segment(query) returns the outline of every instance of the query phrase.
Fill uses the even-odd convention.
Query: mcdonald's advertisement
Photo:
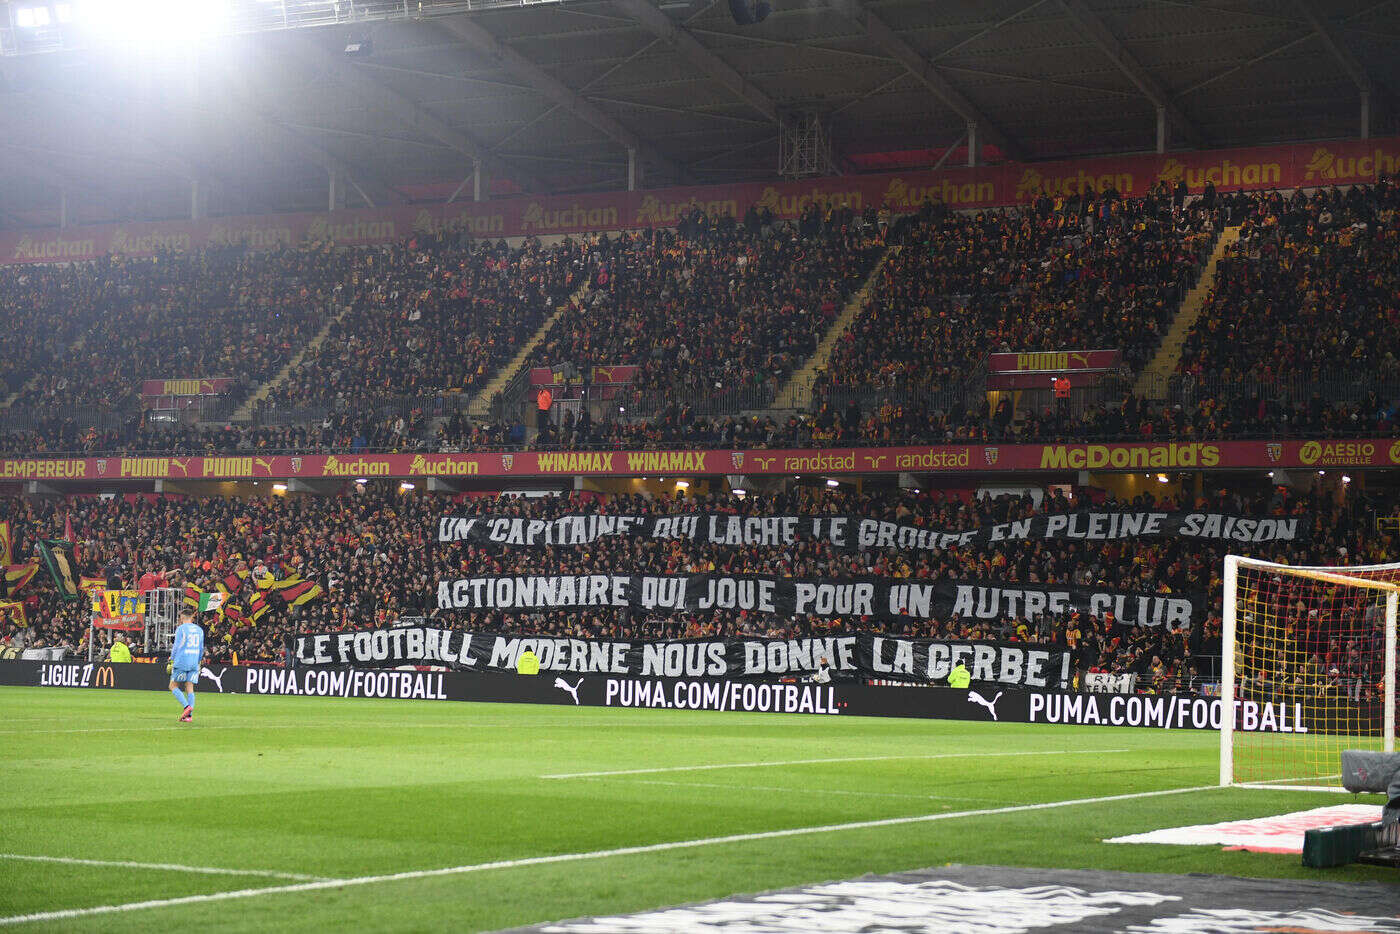
[[[462,454],[396,454],[143,457],[68,459],[0,459],[0,481],[74,482],[89,487],[111,481],[148,480],[339,480],[454,478],[525,478],[590,476],[844,475],[910,473],[971,474],[1079,471],[1122,472],[1313,468],[1394,468],[1400,465],[1400,440],[1380,439],[1069,444],[950,445],[852,448],[721,450],[620,450],[493,452]]]
[[[1208,183],[1221,190],[1312,187],[1373,183],[1379,176],[1400,174],[1400,137],[1234,149],[1133,155],[1077,160],[812,179],[801,181],[626,191],[344,211],[331,214],[300,213],[14,231],[0,235],[0,263],[65,262],[114,255],[137,257],[235,243],[258,249],[271,249],[309,241],[358,246],[402,241],[416,233],[458,231],[481,237],[537,236],[674,225],[682,213],[698,208],[710,215],[743,216],[750,207],[769,210],[778,219],[795,220],[810,206],[909,212],[930,201],[961,209],[1032,204],[1037,199],[1112,188],[1129,197],[1142,197],[1155,183],[1184,181],[1191,193],[1201,193]]]

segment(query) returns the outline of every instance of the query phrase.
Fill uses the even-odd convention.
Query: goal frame
[[[1351,577],[1346,572],[1398,569],[1400,565],[1388,564],[1345,567],[1285,565],[1237,555],[1227,555],[1225,559],[1222,594],[1222,657],[1220,755],[1219,783],[1221,787],[1246,787],[1311,791],[1344,792],[1343,787],[1265,783],[1242,783],[1234,781],[1236,614],[1239,568],[1244,567],[1278,571],[1292,575],[1385,592],[1385,625],[1383,723],[1383,752],[1395,752],[1397,609],[1400,604],[1400,584]]]

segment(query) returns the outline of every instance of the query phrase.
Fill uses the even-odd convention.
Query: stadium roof
[[[121,21],[83,22],[84,0],[0,0],[10,24],[0,35],[0,227],[54,225],[64,190],[69,223],[190,216],[192,180],[209,192],[211,215],[326,209],[329,170],[337,171],[348,206],[471,198],[473,164],[480,159],[488,193],[614,190],[628,186],[628,149],[637,152],[644,186],[772,178],[777,174],[779,122],[797,110],[823,114],[843,172],[929,167],[946,154],[962,162],[968,122],[975,122],[988,161],[1153,150],[1159,109],[1166,115],[1169,149],[1357,136],[1366,93],[1374,136],[1395,131],[1400,71],[1400,0],[775,0],[766,22],[737,26],[726,0],[221,0],[230,16],[219,23],[188,23],[189,0],[131,0]],[[206,31],[198,41],[169,34],[177,28]]]

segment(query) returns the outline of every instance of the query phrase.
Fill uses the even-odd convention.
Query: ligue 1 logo
[[[984,447],[984,457],[988,466],[994,465],[997,462],[999,454],[999,447]]]
[[[1283,447],[1281,443],[1277,442],[1271,442],[1266,445],[1266,453],[1271,463],[1278,463],[1281,459]]]

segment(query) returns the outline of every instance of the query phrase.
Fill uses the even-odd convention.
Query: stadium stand
[[[968,214],[928,210],[899,229],[900,255],[886,270],[883,284],[854,324],[825,373],[824,387],[870,386],[919,394],[962,383],[979,368],[989,350],[1028,351],[1083,347],[1122,347],[1128,364],[1136,369],[1152,351],[1186,284],[1191,281],[1215,231],[1212,214],[1201,209],[1174,214],[1169,200],[1123,200],[1110,190],[1101,198],[1040,199],[1030,211]]]
[[[226,246],[156,259],[0,268],[0,311],[22,326],[7,329],[3,375],[12,403],[0,418],[0,448],[11,454],[279,451],[463,451],[502,446],[809,446],[973,440],[1099,440],[1349,436],[1394,430],[1400,374],[1385,297],[1396,247],[1395,188],[1384,184],[1294,197],[1242,193],[1177,202],[1161,187],[1142,200],[1103,193],[1038,200],[1024,209],[963,214],[927,206],[905,217],[812,209],[796,224],[690,213],[675,228],[507,245],[454,233],[418,234],[395,247],[331,249],[313,244],[262,252]],[[544,438],[534,438],[526,406],[468,418],[464,403],[501,372],[558,306],[566,308],[527,359],[534,366],[638,366],[631,382],[607,398],[557,414]],[[1119,347],[1126,365],[1060,411],[1043,392],[993,400],[981,388],[988,349],[1036,350],[1092,345]],[[1150,358],[1219,229],[1244,224],[1241,241],[1217,264],[1215,288],[1186,340],[1178,376],[1154,393],[1133,393],[1133,372]],[[171,375],[235,377],[233,389],[193,425],[141,410],[138,383]],[[778,388],[825,338],[836,343],[802,410],[769,410]],[[891,247],[866,304],[843,335],[828,334],[837,313],[885,252]],[[1297,314],[1338,334],[1336,347],[1284,336],[1280,316]],[[232,422],[227,414],[245,398],[254,404],[253,423]]]
[[[579,368],[634,365],[640,367],[619,403],[636,411],[657,411],[657,400],[732,398],[770,401],[780,382],[809,356],[847,298],[863,282],[883,248],[876,229],[848,210],[819,213],[813,207],[797,225],[763,223],[755,214],[739,225],[733,217],[708,218],[698,210],[685,218],[676,231],[650,230],[598,242],[594,250],[599,273],[583,307],[567,311],[532,355],[533,366],[574,365]]]
[[[425,402],[448,392],[468,397],[513,356],[516,349],[588,273],[591,252],[583,241],[569,239],[548,249],[532,238],[517,248],[451,234],[420,235],[390,250],[369,252],[356,268],[348,314],[334,325],[321,349],[304,360],[268,400],[269,408],[291,409],[290,418],[321,418],[326,411],[344,413],[405,399]]]
[[[1263,200],[1245,217],[1239,241],[1220,264],[1211,298],[1187,340],[1179,370],[1192,377],[1212,376],[1236,382],[1285,378],[1321,381],[1349,372],[1368,373],[1393,384],[1400,378],[1400,313],[1394,305],[1400,277],[1400,191],[1384,179],[1377,186],[1295,193],[1290,199],[1277,194]]]
[[[702,498],[574,495],[528,499],[479,497],[456,502],[447,496],[402,492],[381,483],[339,496],[272,496],[248,500],[150,495],[54,502],[0,498],[0,510],[16,529],[61,528],[71,519],[84,575],[119,576],[131,586],[150,571],[170,586],[195,585],[208,591],[234,571],[282,578],[294,573],[324,585],[326,596],[298,607],[277,606],[255,625],[210,617],[213,658],[275,662],[282,658],[285,636],[296,629],[322,631],[388,624],[401,615],[433,614],[430,597],[439,578],[468,569],[480,574],[579,573],[626,570],[641,573],[725,572],[812,576],[999,578],[1013,581],[1090,584],[1150,592],[1211,592],[1217,601],[1224,546],[1170,541],[1004,543],[994,548],[951,548],[935,557],[880,550],[842,554],[821,543],[741,548],[630,540],[600,540],[585,548],[510,549],[497,546],[434,547],[429,540],[435,519],[446,512],[547,518],[575,510],[658,515],[700,509],[743,515],[791,512],[851,513],[956,530],[1080,507],[1059,496],[981,498],[967,492],[853,491],[805,487],[772,496],[717,494]],[[544,614],[454,613],[439,620],[459,628],[576,636],[671,637],[816,634],[855,629],[928,637],[987,638],[1075,647],[1080,671],[1132,672],[1159,690],[1183,680],[1212,678],[1218,649],[1218,608],[1203,626],[1174,632],[1086,617],[1002,618],[973,626],[964,622],[772,617],[754,612],[625,617],[617,610]],[[1343,553],[1356,562],[1380,555],[1389,545],[1361,517],[1375,505],[1322,492],[1246,495],[1222,489],[1183,506],[1300,517],[1313,530],[1310,541],[1257,547],[1262,556],[1301,564],[1322,563]],[[85,652],[86,606],[60,604],[52,588],[42,581],[21,593],[31,625],[23,630],[11,619],[0,631],[0,645],[31,647],[66,645]],[[1174,501],[1142,496],[1132,506],[1171,509]]]
[[[77,282],[78,299],[67,311],[83,330],[66,353],[41,363],[19,392],[13,406],[52,411],[87,407],[111,411],[131,410],[137,405],[140,380],[178,374],[189,378],[236,377],[242,393],[273,375],[318,328],[349,281],[360,254],[312,244],[302,248],[253,252],[237,247],[218,247],[190,253],[166,253],[148,260],[104,260],[78,266],[69,273]],[[31,273],[29,267],[7,267],[2,274],[17,281]]]

